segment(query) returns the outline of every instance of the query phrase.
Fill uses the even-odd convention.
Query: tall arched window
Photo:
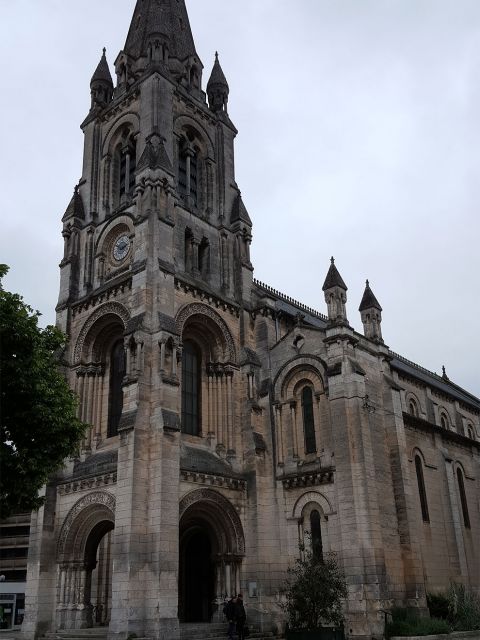
[[[323,550],[321,530],[321,521],[320,514],[318,510],[313,510],[310,514],[310,528],[312,548],[312,552],[314,556],[318,559],[323,559]]]
[[[125,355],[123,339],[116,342],[111,350],[110,359],[110,376],[109,409],[108,432],[108,437],[112,437],[117,435],[123,407],[123,381],[126,371],[125,364]]]
[[[188,434],[196,436],[200,435],[201,431],[201,352],[194,343],[190,341],[186,341],[183,348],[182,365],[182,432]]]
[[[415,464],[417,479],[418,488],[423,522],[429,522],[429,515],[427,499],[426,491],[425,487],[423,469],[421,457],[417,454],[415,457]]]
[[[304,428],[305,450],[306,454],[313,453],[317,451],[316,445],[315,430],[313,404],[313,393],[311,387],[307,386],[303,388],[301,396],[302,401],[303,423]]]
[[[133,194],[135,185],[136,173],[136,143],[130,131],[124,131],[121,139],[117,145],[114,152],[113,175],[112,190],[114,206],[117,207],[125,204],[129,202]]]
[[[467,501],[464,484],[463,474],[460,468],[457,468],[457,479],[461,505],[463,514],[464,524],[466,528],[470,528],[470,523],[468,507]]]
[[[448,428],[448,419],[447,417],[443,412],[440,417],[440,421],[441,425],[442,428],[447,430]]]

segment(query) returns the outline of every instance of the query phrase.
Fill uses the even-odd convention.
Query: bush
[[[395,620],[387,625],[385,634],[387,638],[394,636],[421,636],[441,634],[446,634],[450,633],[450,627],[447,621],[434,618],[408,618],[404,620]]]
[[[342,607],[342,601],[347,595],[347,588],[344,576],[338,565],[334,554],[326,554],[322,557],[302,547],[303,557],[295,562],[294,567],[290,568],[285,593],[286,600],[283,608],[287,615],[289,628],[293,630],[314,630],[324,626],[340,626],[343,620]]]
[[[427,594],[427,603],[431,617],[446,620],[450,619],[450,603],[449,599],[447,595],[443,593],[439,593],[435,594]]]
[[[464,585],[451,584],[447,596],[449,601],[450,617],[450,621],[454,630],[459,631],[476,630],[480,629],[480,601],[478,596],[474,593],[466,589]]]

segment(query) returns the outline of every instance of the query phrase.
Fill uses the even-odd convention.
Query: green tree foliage
[[[13,512],[29,511],[41,507],[42,501],[37,494],[50,475],[61,468],[65,459],[75,451],[85,431],[85,425],[76,418],[76,399],[59,370],[60,356],[65,347],[65,336],[57,329],[51,326],[41,329],[38,325],[38,318],[40,314],[25,304],[21,296],[3,290],[1,280],[8,270],[7,265],[0,265],[0,419],[2,439],[0,453],[0,494],[1,516],[6,517]]]
[[[301,547],[301,558],[296,560],[295,565],[289,569],[285,595],[286,599],[283,607],[287,615],[289,628],[293,630],[314,630],[324,626],[340,626],[343,622],[342,601],[347,595],[347,587],[344,575],[338,565],[335,554],[327,554],[322,557],[318,554],[314,554],[308,549]]]

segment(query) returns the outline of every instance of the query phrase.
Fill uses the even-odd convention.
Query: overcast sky
[[[383,308],[383,332],[386,343],[394,350],[437,373],[445,363],[450,379],[480,396],[479,366],[480,266],[480,0],[186,0],[197,50],[205,65],[204,80],[206,84],[217,48],[230,86],[229,114],[239,130],[236,147],[236,177],[255,227],[252,254],[256,278],[325,313],[322,289],[331,254],[349,288],[348,313],[351,325],[362,330],[358,308],[367,276]],[[62,245],[60,221],[81,172],[82,134],[79,127],[90,106],[89,81],[105,45],[110,65],[123,46],[135,4],[134,0],[0,0],[0,53],[2,61],[0,115],[4,147],[0,157],[2,193],[0,260],[12,267],[4,286],[25,296],[26,301],[43,313],[43,323],[54,323]]]

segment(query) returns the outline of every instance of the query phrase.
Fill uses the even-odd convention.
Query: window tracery
[[[470,519],[469,515],[468,504],[465,489],[464,480],[464,476],[461,468],[457,467],[456,473],[457,477],[457,481],[461,507],[463,518],[465,528],[470,529]]]

